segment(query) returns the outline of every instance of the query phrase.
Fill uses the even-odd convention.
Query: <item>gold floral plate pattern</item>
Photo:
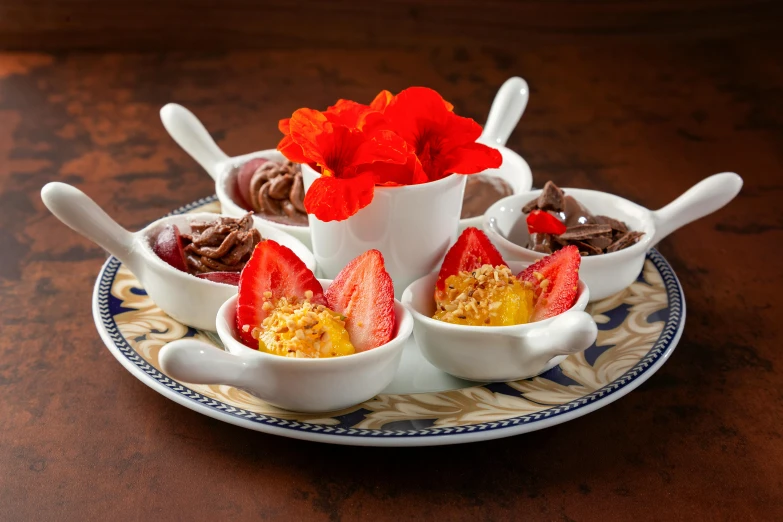
[[[168,398],[206,415],[251,429],[291,437],[339,444],[405,446],[447,444],[492,439],[540,429],[578,417],[603,406],[628,393],[655,372],[673,351],[684,327],[685,303],[679,282],[665,259],[655,250],[649,253],[642,273],[633,285],[617,295],[592,304],[587,309],[599,326],[598,340],[584,352],[567,358],[558,366],[535,378],[506,383],[470,386],[460,389],[428,393],[400,394],[383,394],[355,407],[327,414],[305,414],[280,410],[240,389],[221,385],[195,385],[174,381],[159,371],[158,352],[166,343],[186,337],[194,337],[221,346],[216,334],[189,328],[167,316],[150,299],[133,275],[115,257],[108,258],[99,275],[94,289],[93,312],[99,333],[114,356],[137,378]],[[175,213],[195,211],[219,212],[219,205],[213,196],[178,209]]]

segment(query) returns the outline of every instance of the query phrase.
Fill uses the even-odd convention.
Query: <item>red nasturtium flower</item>
[[[439,94],[431,89],[417,87],[408,89],[395,96],[384,90],[367,106],[348,100],[341,100],[323,112],[307,109],[298,109],[290,119],[280,120],[279,127],[284,136],[277,148],[290,160],[307,164],[322,175],[312,183],[305,197],[305,209],[322,221],[345,220],[372,201],[375,186],[397,186],[435,181],[453,173],[470,174],[500,166],[502,160],[499,151],[474,142],[481,133],[481,127],[471,119],[457,116],[452,112],[453,106],[441,98]]]
[[[337,123],[334,116],[310,109],[298,109],[288,121],[289,134],[278,147],[291,161],[305,162],[322,175],[313,182],[306,195],[304,203],[307,210],[323,221],[342,220],[353,215],[372,201],[376,180],[372,172],[374,164],[391,163],[404,164],[412,153],[406,143],[393,132],[381,129],[366,133],[363,129]]]
[[[390,128],[414,148],[423,169],[430,181],[435,181],[453,173],[470,174],[501,166],[502,158],[498,150],[476,142],[482,131],[481,126],[471,119],[455,115],[448,107],[442,97],[434,90],[422,87],[412,87],[401,92],[388,104],[383,114]]]

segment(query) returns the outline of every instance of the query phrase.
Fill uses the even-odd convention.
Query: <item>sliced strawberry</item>
[[[445,281],[449,276],[457,274],[462,271],[473,271],[485,264],[489,264],[493,266],[506,265],[501,255],[491,242],[484,232],[474,227],[470,227],[463,231],[456,242],[448,251],[441,267],[436,285],[436,292],[445,289]]]
[[[197,277],[215,282],[237,286],[239,284],[240,276],[240,272],[235,272],[220,271],[216,272],[212,272],[197,274]]]
[[[313,293],[312,302],[325,305],[326,301],[322,287],[312,272],[290,249],[271,240],[266,240],[259,243],[241,273],[239,281],[236,322],[239,334],[242,340],[250,346],[258,346],[251,334],[253,328],[260,327],[268,312],[262,308],[264,301],[275,301],[282,297],[296,297],[303,299],[308,290]],[[263,296],[265,292],[271,292],[271,298]]]
[[[346,329],[357,352],[365,351],[382,345],[390,341],[393,335],[395,325],[394,302],[394,289],[392,280],[385,268],[383,256],[378,250],[369,250],[351,261],[336,277],[326,291],[328,306],[333,310],[346,316]]]
[[[164,261],[173,267],[180,271],[187,272],[186,260],[181,236],[177,225],[167,225],[161,230],[157,236],[152,250]]]
[[[259,167],[268,161],[266,158],[254,158],[243,164],[242,164],[236,177],[238,193],[243,201],[241,202],[246,210],[252,210],[250,192],[251,180],[253,175]]]
[[[516,277],[533,284],[537,296],[531,321],[539,321],[563,313],[572,307],[576,301],[579,277],[578,273],[581,261],[581,257],[576,246],[569,245],[529,266]]]
[[[542,210],[534,210],[527,216],[526,220],[528,227],[528,231],[530,234],[539,233],[557,235],[563,234],[567,230],[567,226],[556,217]]]

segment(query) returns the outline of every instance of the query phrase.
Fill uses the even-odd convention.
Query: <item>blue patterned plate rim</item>
[[[662,277],[668,300],[668,316],[660,335],[646,355],[635,365],[618,378],[605,386],[578,399],[537,412],[502,420],[452,427],[433,427],[415,430],[386,430],[334,427],[281,418],[245,410],[205,396],[171,379],[151,365],[133,349],[120,332],[109,307],[109,297],[114,279],[121,264],[115,257],[109,257],[98,275],[93,294],[93,314],[98,332],[109,350],[126,369],[142,382],[171,400],[207,416],[253,430],[294,438],[336,444],[366,446],[424,446],[463,443],[500,438],[537,430],[572,420],[607,405],[625,395],[640,385],[659,369],[675,349],[684,329],[686,311],[682,288],[673,270],[663,256],[653,248],[647,255]],[[183,206],[169,214],[180,214],[215,201],[214,195]]]

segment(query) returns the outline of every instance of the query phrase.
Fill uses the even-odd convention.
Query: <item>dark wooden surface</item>
[[[424,44],[441,45],[466,44],[528,47],[531,41],[577,41],[586,36],[608,40],[626,37],[656,41],[744,35],[778,31],[783,13],[783,3],[777,0],[590,0],[371,0],[35,0],[3,0],[0,4],[0,49],[33,50],[111,49],[116,50],[184,50],[349,48],[409,47]]]
[[[780,41],[757,36],[682,43],[642,42],[480,46],[425,46],[394,50],[291,50],[198,54],[0,54],[0,490],[0,520],[160,520],[276,518],[326,520],[392,519],[697,520],[781,520],[783,481],[783,360],[781,311],[783,239],[783,79]],[[209,177],[165,135],[157,110],[169,100],[185,104],[200,117],[230,155],[274,146],[279,137],[275,122],[300,106],[324,107],[339,97],[368,100],[379,90],[424,83],[441,91],[461,113],[483,121],[495,90],[509,76],[519,74],[529,81],[532,91],[529,108],[509,144],[529,161],[536,181],[612,191],[656,209],[711,173],[733,170],[745,177],[745,189],[729,207],[671,236],[660,246],[681,279],[688,305],[687,326],[677,350],[656,375],[625,398],[577,420],[524,436],[463,446],[410,449],[348,448],[277,438],[214,421],[161,397],[126,372],[104,347],[95,330],[90,312],[92,285],[105,254],[46,213],[38,194],[45,181],[60,180],[78,185],[128,228],[136,229],[173,208],[213,192]]]

